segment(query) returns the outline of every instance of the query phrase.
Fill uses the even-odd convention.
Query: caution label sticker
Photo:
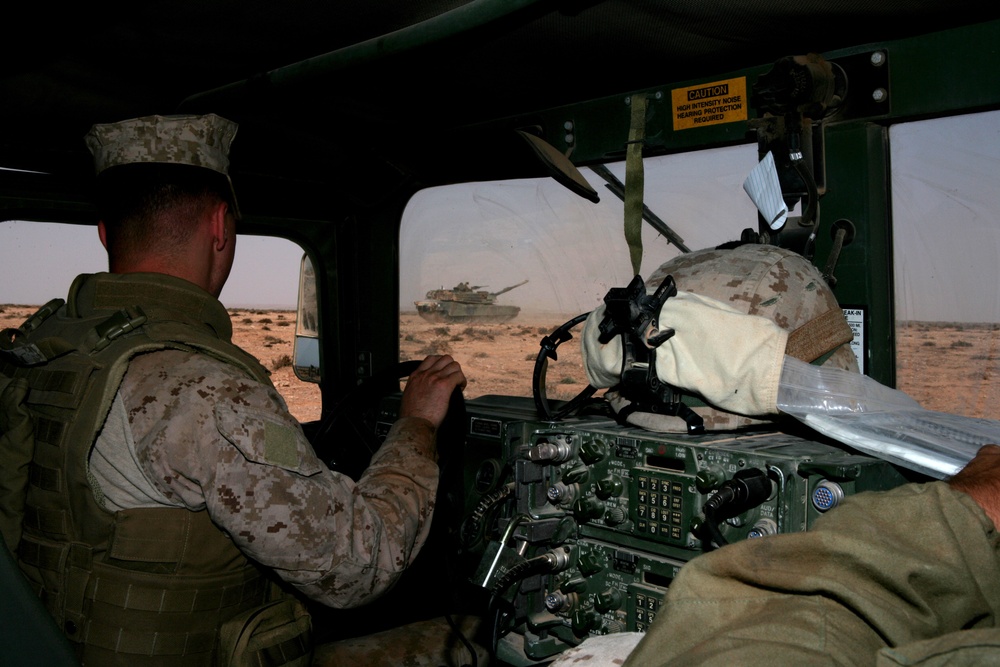
[[[731,79],[672,90],[673,130],[679,130],[747,120],[746,77]]]
[[[866,352],[867,344],[865,324],[865,311],[863,308],[844,306],[842,308],[845,316],[854,334],[853,339],[850,344],[858,363],[859,368],[862,374],[866,373]]]

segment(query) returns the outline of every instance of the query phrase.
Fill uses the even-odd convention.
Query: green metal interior
[[[899,10],[884,2],[756,2],[751,9],[739,2],[565,2],[484,0],[424,2],[314,3],[204,2],[175,2],[170,12],[148,7],[67,8],[55,26],[38,6],[7,36],[0,61],[0,168],[0,188],[0,219],[96,224],[88,195],[92,169],[81,139],[91,124],[146,114],[213,111],[232,118],[242,126],[233,151],[233,178],[244,216],[241,233],[286,237],[307,249],[316,267],[320,299],[323,404],[330,405],[364,375],[388,367],[399,359],[399,220],[410,196],[426,187],[481,180],[545,176],[547,172],[513,130],[524,129],[544,139],[579,167],[624,159],[629,127],[628,95],[646,91],[651,99],[644,153],[647,157],[757,141],[747,121],[674,132],[667,107],[670,89],[743,76],[750,85],[780,57],[815,52],[844,67],[850,81],[847,103],[825,120],[826,186],[816,247],[816,264],[826,261],[834,221],[850,221],[855,234],[839,258],[835,293],[841,304],[864,307],[868,314],[868,374],[885,383],[894,383],[892,220],[889,193],[888,128],[892,123],[1000,108],[1000,8],[972,2],[914,2]],[[878,76],[865,69],[876,50],[888,56]],[[874,81],[886,85],[887,98],[877,104],[870,99]],[[573,122],[573,146],[566,142],[565,122]],[[4,280],[31,280],[30,276],[4,276]]]

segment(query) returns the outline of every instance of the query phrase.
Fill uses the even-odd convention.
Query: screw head
[[[871,54],[870,59],[871,64],[876,67],[881,66],[885,63],[886,59],[885,53],[881,51],[876,51]]]
[[[872,99],[876,102],[882,102],[886,100],[888,96],[887,91],[883,88],[880,87],[875,89],[872,93]]]

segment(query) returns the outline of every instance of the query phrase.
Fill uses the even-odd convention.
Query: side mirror
[[[311,259],[304,253],[300,267],[296,328],[293,353],[294,359],[294,373],[301,381],[318,383],[321,381],[320,358],[320,339],[318,315],[318,305],[315,274]]]

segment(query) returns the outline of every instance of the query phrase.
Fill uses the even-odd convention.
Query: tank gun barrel
[[[490,294],[491,297],[495,297],[503,294],[525,284],[530,281],[526,279],[526,280],[514,285],[507,287],[496,292]]]

